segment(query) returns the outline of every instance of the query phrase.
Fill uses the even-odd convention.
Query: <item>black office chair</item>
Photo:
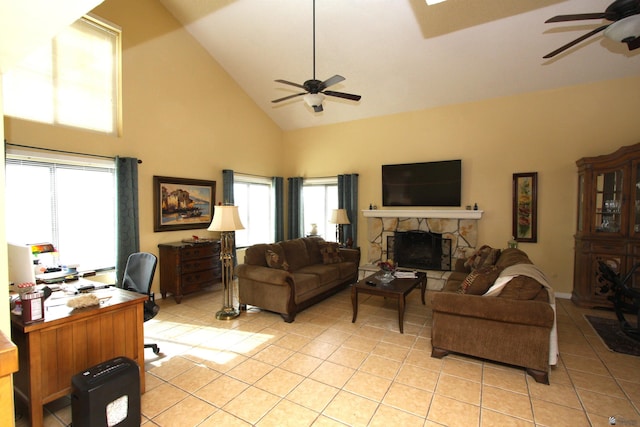
[[[148,300],[144,302],[144,322],[154,318],[159,311],[159,307],[155,302],[154,294],[151,290],[152,283],[157,264],[157,257],[151,253],[141,252],[130,254],[127,261],[123,277],[122,288],[128,290],[148,295]],[[160,350],[157,344],[144,344],[144,348],[152,348],[154,353],[158,354]]]

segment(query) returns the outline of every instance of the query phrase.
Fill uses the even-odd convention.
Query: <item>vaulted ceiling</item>
[[[611,79],[640,75],[640,49],[629,51],[625,44],[611,41],[599,34],[547,61],[542,56],[609,21],[597,20],[544,24],[545,19],[562,14],[603,12],[613,0],[452,0],[429,6],[422,0],[316,0],[316,79],[325,80],[338,73],[347,79],[333,86],[330,90],[362,95],[358,103],[329,96],[324,102],[324,112],[317,113],[304,102],[301,96],[274,105],[272,100],[300,92],[299,88],[274,82],[282,79],[302,84],[313,77],[312,0],[160,0],[257,104],[284,130],[289,130],[374,117]]]

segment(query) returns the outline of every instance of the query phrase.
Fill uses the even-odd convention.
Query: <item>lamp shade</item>
[[[214,207],[214,215],[211,223],[207,230],[212,231],[235,231],[244,229],[239,216],[238,207],[236,206],[226,206],[220,205]]]
[[[350,224],[350,222],[345,209],[333,209],[331,218],[329,222],[333,224]]]
[[[308,94],[303,97],[303,98],[307,104],[311,107],[316,107],[322,105],[322,103],[325,97],[322,94],[318,93],[308,93]]]

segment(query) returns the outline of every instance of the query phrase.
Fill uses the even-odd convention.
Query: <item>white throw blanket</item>
[[[547,289],[549,296],[549,301],[554,313],[554,320],[550,336],[549,365],[557,365],[558,349],[557,335],[556,312],[555,295],[553,289],[550,285],[548,280],[543,272],[536,266],[532,264],[515,264],[504,269],[494,283],[483,296],[495,296],[499,295],[506,284],[512,279],[517,276],[526,276],[534,279]]]

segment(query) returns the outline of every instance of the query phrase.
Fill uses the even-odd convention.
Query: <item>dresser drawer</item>
[[[211,257],[205,258],[185,261],[182,265],[182,272],[183,274],[196,272],[204,270],[214,269],[217,263],[219,263],[219,259]]]
[[[212,268],[211,270],[207,270],[190,273],[184,274],[182,276],[182,284],[183,288],[187,288],[194,284],[198,284],[207,283],[212,284],[214,280],[215,276],[215,272]]]
[[[187,247],[181,250],[181,256],[184,261],[188,260],[202,258],[213,257],[215,250],[215,246],[212,244],[199,244],[189,247]]]

